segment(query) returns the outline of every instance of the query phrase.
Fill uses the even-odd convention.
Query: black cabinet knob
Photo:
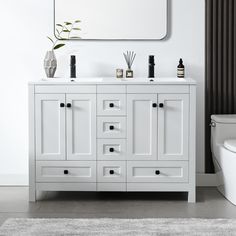
[[[110,148],[109,150],[110,152],[114,152],[114,148]]]
[[[163,108],[164,106],[163,102],[162,104],[161,102],[159,105],[160,108]]]
[[[108,128],[110,128],[110,130],[114,130],[114,126],[112,125]]]
[[[156,105],[158,104],[154,103],[151,105],[155,108],[158,106]]]
[[[68,170],[64,170],[64,174],[66,175],[70,173],[69,172]]]
[[[110,170],[109,173],[112,175],[115,173],[114,170]]]
[[[70,108],[71,108],[71,103],[67,103],[67,107]]]
[[[156,170],[155,173],[156,175],[160,175],[160,171],[158,170]]]
[[[60,107],[65,107],[65,104],[64,103],[60,103]]]
[[[109,106],[111,108],[115,107],[114,106],[114,103],[110,103]]]

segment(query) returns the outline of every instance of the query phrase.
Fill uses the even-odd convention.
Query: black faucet
[[[70,77],[72,78],[76,78],[76,56],[75,55],[71,55],[70,68]]]
[[[155,76],[155,64],[154,55],[150,55],[149,58],[149,67],[148,74],[148,78],[154,78]]]

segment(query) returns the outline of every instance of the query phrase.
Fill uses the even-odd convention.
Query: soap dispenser
[[[184,78],[185,76],[185,67],[183,63],[183,59],[181,58],[180,57],[179,64],[177,67],[177,77],[180,78]]]
[[[149,58],[149,66],[148,70],[149,68],[148,73],[148,78],[154,78],[155,76],[155,62],[154,55],[150,55]]]

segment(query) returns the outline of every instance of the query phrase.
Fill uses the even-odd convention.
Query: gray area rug
[[[17,219],[8,219],[0,229],[0,236],[24,236],[28,235],[39,236],[54,236],[77,235],[97,235],[106,236],[111,235],[127,236],[163,235],[161,236],[170,235],[203,235],[209,236],[228,235],[226,236],[236,235],[236,219],[173,219],[169,218],[163,219],[92,219],[49,219],[19,218]]]

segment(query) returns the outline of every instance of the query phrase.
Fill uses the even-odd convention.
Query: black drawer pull
[[[155,108],[158,106],[156,105],[158,104],[154,103],[151,105]]]
[[[114,130],[114,126],[112,125],[108,128],[110,128],[110,130]]]
[[[156,170],[155,173],[156,175],[160,175],[160,171],[158,170]]]
[[[65,104],[64,103],[60,103],[60,107],[65,107]]]
[[[110,170],[109,173],[112,175],[115,173],[114,170]]]
[[[109,106],[111,108],[115,107],[114,106],[114,103],[110,103]]]
[[[68,170],[64,170],[64,174],[67,175],[69,174],[69,171]]]
[[[71,103],[67,103],[67,108],[71,108]]]
[[[162,104],[161,102],[159,105],[160,108],[163,108],[164,106],[163,102]]]
[[[109,150],[110,152],[114,152],[114,148],[110,148]]]

